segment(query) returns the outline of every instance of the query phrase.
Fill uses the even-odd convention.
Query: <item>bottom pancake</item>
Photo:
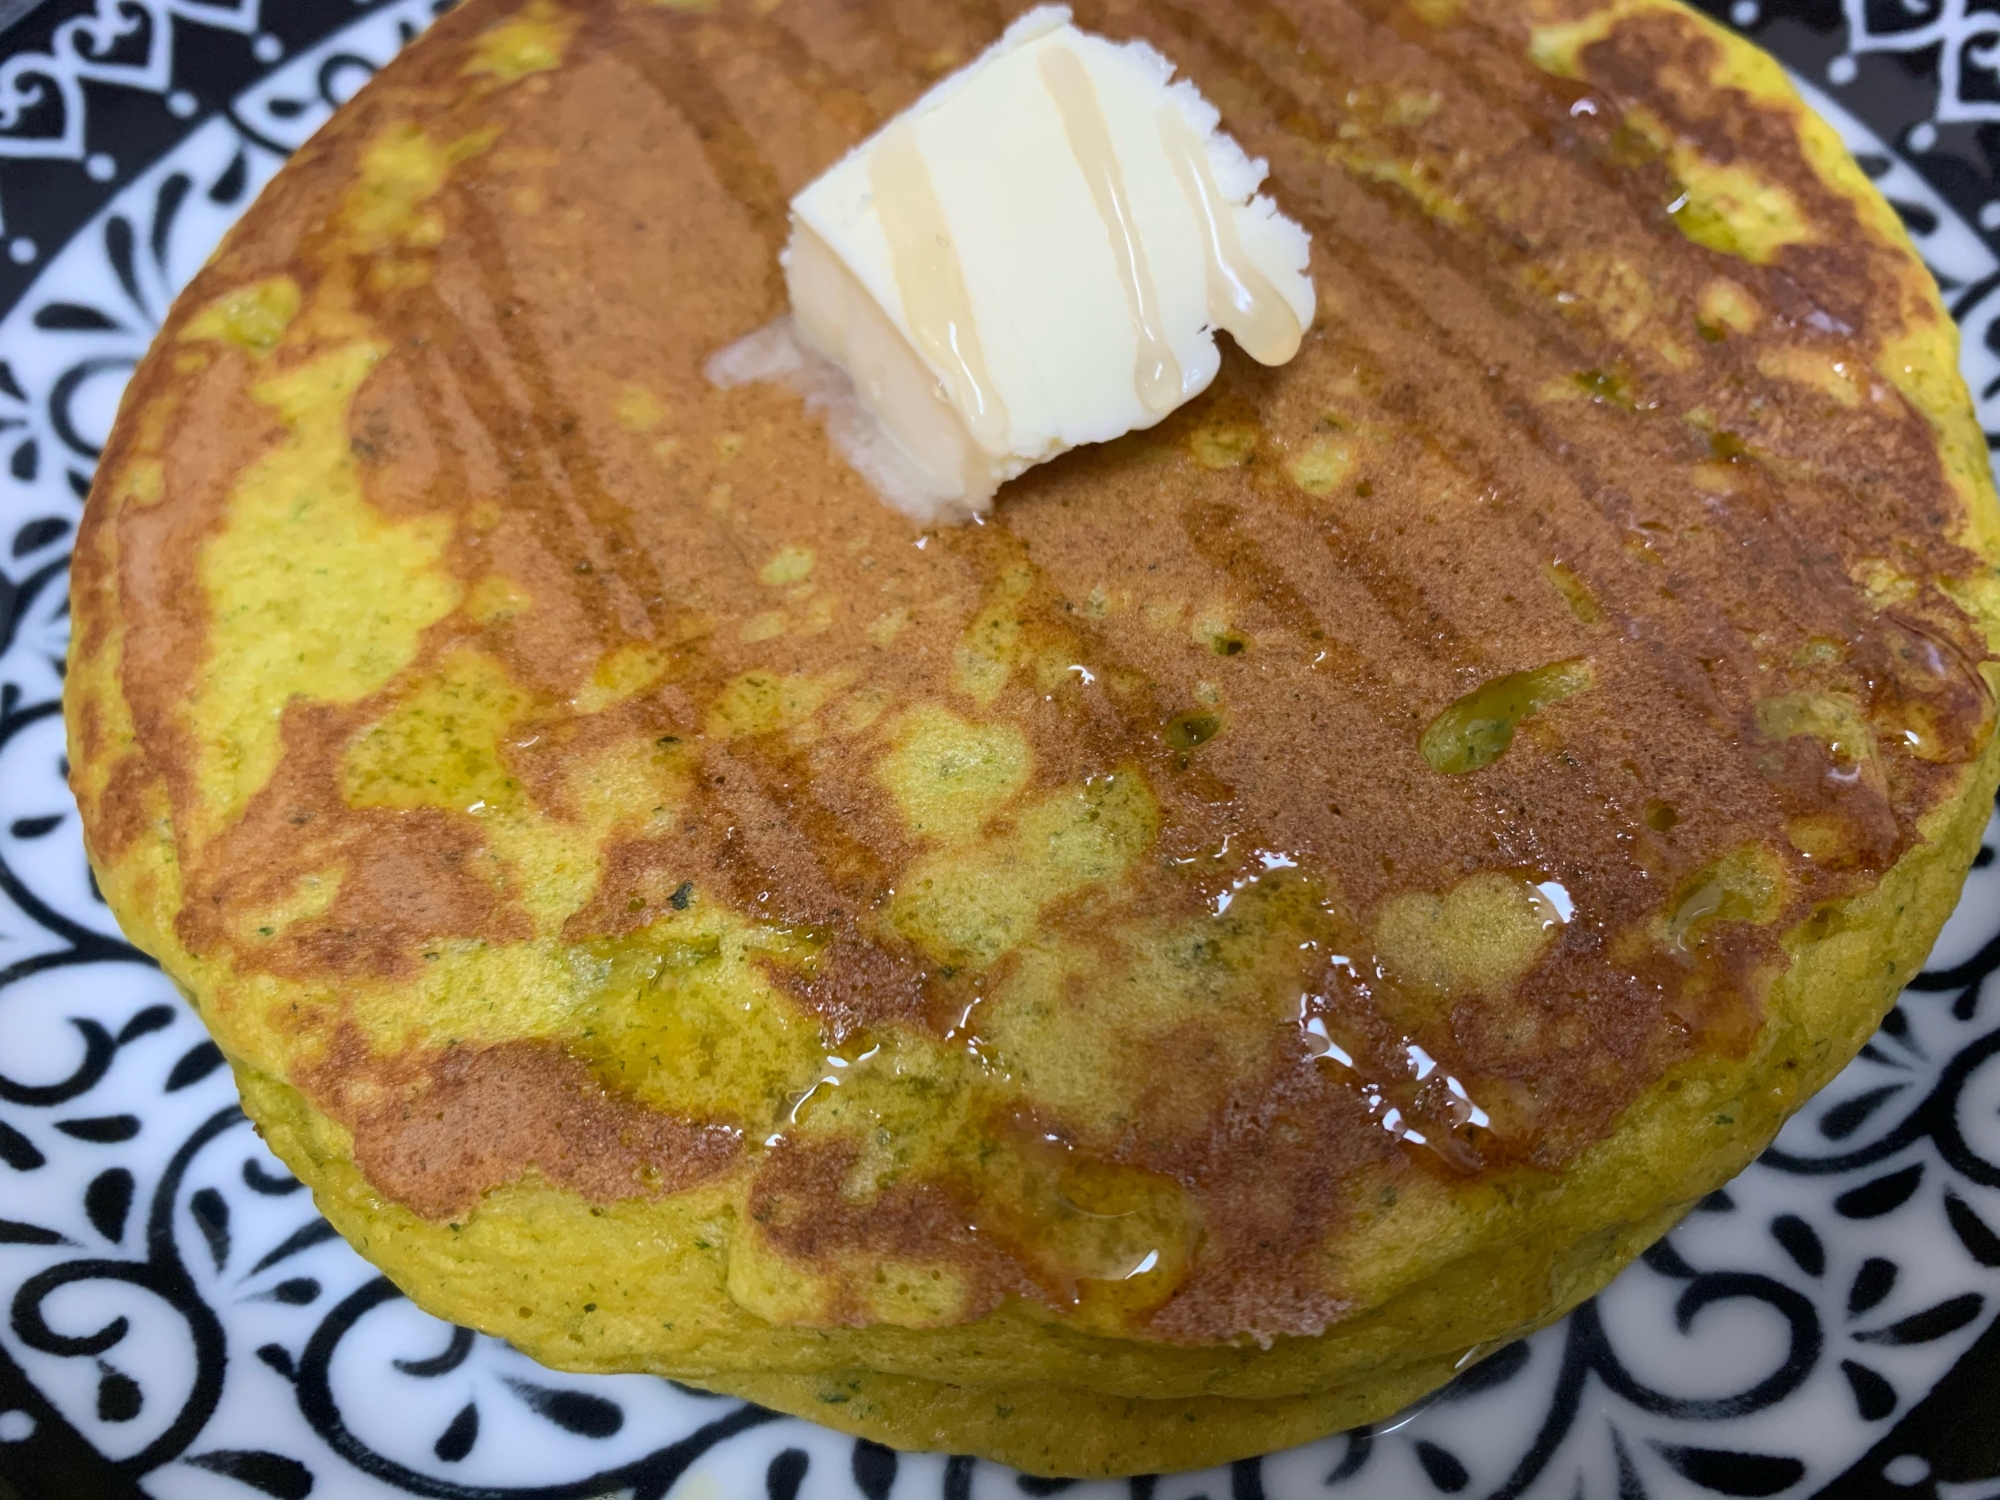
[[[1093,1477],[1190,1471],[1281,1450],[1389,1417],[1520,1335],[1555,1322],[1602,1288],[1618,1270],[1670,1228],[1690,1205],[1681,1203],[1631,1228],[1554,1275],[1565,1299],[1536,1321],[1462,1353],[1420,1359],[1329,1390],[1259,1400],[1218,1396],[1154,1399],[1109,1395],[1064,1385],[966,1386],[857,1371],[811,1376],[773,1374],[691,1380],[687,1382],[909,1451],[968,1451],[1032,1474]]]

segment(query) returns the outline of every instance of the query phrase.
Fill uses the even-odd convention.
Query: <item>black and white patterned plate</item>
[[[412,1495],[451,1500],[984,1500],[1065,1492],[1079,1500],[1417,1500],[1437,1496],[1612,1500],[1718,1495],[2000,1499],[2000,1006],[1986,981],[2000,962],[1999,824],[1928,967],[1857,1062],[1784,1132],[1777,1147],[1569,1321],[1490,1359],[1402,1419],[1212,1473],[1090,1484],[1035,1480],[971,1459],[906,1455],[648,1377],[572,1378],[421,1314],[337,1239],[241,1116],[220,1057],[169,983],[122,940],[90,881],[65,783],[59,705],[67,550],[120,389],[170,300],[289,152],[442,7],[438,0],[26,0],[29,13],[0,35],[0,1499],[375,1500]],[[1976,0],[1716,0],[1716,12],[1779,52],[1904,216],[1966,331],[1964,367],[1989,435],[2000,432],[2000,12]]]

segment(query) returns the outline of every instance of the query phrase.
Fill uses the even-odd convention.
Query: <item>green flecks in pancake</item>
[[[1349,443],[1336,439],[1316,439],[1287,464],[1287,471],[1294,483],[1307,493],[1316,497],[1328,496],[1351,470],[1354,462],[1353,448]]]
[[[233,934],[245,947],[253,950],[260,945],[285,937],[296,924],[310,921],[325,914],[337,898],[342,872],[336,867],[300,875],[276,899],[263,904],[249,905],[234,916]]]
[[[1579,623],[1588,626],[1599,624],[1603,619],[1603,609],[1588,584],[1575,569],[1560,561],[1552,561],[1544,567],[1544,576]]]
[[[737,1121],[759,1138],[782,1125],[786,1110],[825,1068],[819,1025],[770,984],[765,964],[770,958],[789,959],[811,944],[797,934],[751,925],[710,906],[674,914],[628,936],[595,940],[566,950],[580,988],[566,1023],[579,1054],[589,1059],[608,1084],[650,1106],[685,1116]]]
[[[1760,700],[1756,712],[1759,731],[1776,741],[1800,736],[1815,739],[1826,745],[1837,764],[1851,765],[1878,760],[1876,735],[1858,701],[1849,693],[1793,692]]]
[[[1732,851],[1695,874],[1677,890],[1665,916],[1665,939],[1674,949],[1692,953],[1702,944],[1704,933],[1715,923],[1732,921],[1762,924],[1774,920],[1783,908],[1787,884],[1785,870],[1777,855],[1763,845],[1747,844]]]
[[[979,613],[966,628],[954,656],[956,687],[983,707],[992,704],[1006,684],[1019,652],[1022,634],[1021,613],[1034,584],[1034,570],[1025,564],[1006,569],[993,585]]]
[[[1708,162],[1697,153],[1677,146],[1667,156],[1682,189],[1666,209],[1680,230],[1697,244],[1756,263],[1767,263],[1781,247],[1810,242],[1812,234],[1791,194],[1747,168]]]
[[[346,802],[357,807],[435,806],[459,811],[512,810],[520,801],[520,786],[502,762],[501,739],[529,702],[495,661],[467,650],[448,655],[434,675],[359,736],[344,756],[341,773]]]
[[[484,152],[500,136],[501,126],[489,125],[443,142],[413,123],[403,122],[384,127],[372,138],[362,154],[357,175],[334,220],[339,230],[334,252],[354,257],[367,266],[367,286],[376,293],[391,293],[426,284],[432,274],[431,254],[447,235],[447,217],[434,201],[456,166]]]
[[[755,669],[729,681],[713,702],[707,717],[707,734],[719,740],[767,734],[799,726],[812,716],[836,689],[837,684],[802,675],[783,675]]]
[[[1671,173],[1678,191],[1662,206],[1682,233],[1696,244],[1758,264],[1768,263],[1784,246],[1810,243],[1816,236],[1791,191],[1746,163],[1716,160],[1696,142],[1676,134],[1649,109],[1636,106],[1622,112],[1626,156],[1659,159]],[[1626,16],[1646,13],[1648,5],[1608,5],[1580,21],[1535,27],[1528,52],[1535,65],[1560,77],[1591,82],[1590,48],[1610,36]],[[1763,82],[1758,68],[1745,69],[1734,51],[1718,52],[1714,60],[1716,86],[1754,89]]]
[[[759,571],[759,580],[768,586],[779,587],[803,582],[811,572],[816,561],[816,554],[812,548],[792,545],[780,549]]]
[[[632,642],[615,649],[599,660],[589,677],[572,701],[579,714],[599,713],[629,700],[656,682],[667,668],[666,654],[648,642]]]
[[[1066,1138],[1055,1121],[1025,1115],[1004,1071],[975,1049],[890,1031],[827,1052],[817,1077],[776,1122],[749,1197],[747,1221],[730,1243],[730,1292],[738,1303],[772,1321],[820,1326],[850,1321],[856,1314],[899,1327],[945,1327],[990,1309],[1000,1294],[1033,1289],[1084,1327],[1110,1327],[1163,1301],[1187,1274],[1200,1225],[1181,1186],[1167,1175],[1095,1154]]]
[[[1108,1121],[1116,1128],[1147,1118],[1197,1130],[1208,1100],[1270,1068],[1270,1049],[1295,1025],[1302,991],[1312,987],[1342,935],[1316,882],[1284,870],[1250,882],[1230,897],[1178,920],[1131,912],[1094,944],[1052,939],[1026,941],[974,1018],[994,1060],[1028,1093],[1059,1113]]]
[[[1183,1424],[1184,1397],[1299,1402],[1295,1437],[1375,1417],[1476,1348],[1550,1316],[1756,1151],[1787,1109],[1857,1047],[1934,930],[1988,810],[1979,628],[1944,601],[1986,597],[1993,509],[1945,318],[1890,209],[1744,44],[1667,5],[1625,5],[1579,49],[1583,82],[1536,71],[1519,5],[1427,2],[1436,29],[1343,0],[1238,26],[1228,5],[1126,16],[1204,86],[1313,238],[1322,317],[1293,365],[1255,370],[1234,354],[1188,414],[1025,476],[985,528],[917,537],[831,460],[819,421],[783,393],[710,389],[700,359],[773,315],[784,198],[926,81],[902,54],[870,64],[866,102],[796,0],[783,27],[739,4],[691,21],[641,5],[481,0],[400,59],[257,207],[174,324],[280,272],[306,291],[294,317],[165,347],[137,375],[78,548],[77,782],[106,898],[200,1004],[226,1052],[303,1092],[250,1106],[340,1225],[426,1306],[561,1364],[710,1378],[917,1378],[920,1394],[1055,1391],[1024,1455],[1044,1468],[1209,1464],[1252,1440],[1239,1413]],[[295,702],[285,760],[226,840],[204,840],[186,733],[208,658],[197,546],[232,533],[224,499],[289,435],[252,387],[348,343],[381,339],[388,362],[349,421],[376,522],[449,514],[461,527],[439,554],[470,592],[378,686],[345,706]],[[1442,777],[1415,751],[1427,719],[1495,673],[1587,658],[1597,681],[1473,775]],[[1876,739],[1881,784],[1849,784],[1833,737],[1759,725],[1760,699],[1847,693]],[[462,72],[509,16],[576,16],[556,68]],[[424,569],[403,546],[338,608],[356,635]],[[1755,259],[1762,184],[1779,184],[1810,234]],[[1589,922],[1540,927],[1527,871],[1572,890]],[[991,17],[930,8],[963,57],[991,38]],[[1684,231],[1703,211],[1754,231],[1728,255]],[[1016,1452],[995,1430],[944,1418],[954,1451]],[[1115,768],[1131,801],[1089,793]]]

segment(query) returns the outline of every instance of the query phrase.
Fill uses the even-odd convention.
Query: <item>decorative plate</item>
[[[1861,1056],[1748,1171],[1566,1323],[1499,1353],[1397,1420],[1210,1473],[1085,1484],[1034,1479],[966,1458],[907,1455],[649,1377],[579,1378],[541,1369],[503,1343],[423,1316],[339,1240],[237,1110],[227,1069],[170,983],[120,937],[88,873],[64,773],[60,705],[67,551],[122,384],[171,299],[289,152],[449,0],[0,0],[0,165],[0,1500],[388,1499],[978,1500],[1067,1493],[1080,1500],[1632,1499],[1701,1496],[2000,1498],[2000,998],[1985,987],[2000,958],[1998,824],[1926,969]],[[2000,439],[2000,12],[1966,0],[1738,0],[1713,7],[1785,60],[1904,217],[1965,330],[1964,367],[1992,445]]]

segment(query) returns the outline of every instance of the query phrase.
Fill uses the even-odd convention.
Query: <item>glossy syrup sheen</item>
[[[1209,314],[1214,326],[1227,330],[1245,352],[1262,364],[1274,366],[1286,363],[1296,354],[1304,334],[1294,311],[1243,251],[1232,210],[1216,185],[1206,147],[1177,109],[1162,108],[1157,119],[1161,140],[1190,204],[1196,209],[1202,237]]]
[[[1181,399],[1181,372],[1164,332],[1157,291],[1097,94],[1084,65],[1068,47],[1050,44],[1038,57],[1038,70],[1063,119],[1065,131],[1111,242],[1120,280],[1129,305],[1138,348],[1135,383],[1143,405],[1156,415],[1172,409]]]
[[[1522,723],[1547,707],[1588,689],[1593,683],[1587,661],[1571,660],[1496,678],[1453,702],[1426,729],[1419,748],[1433,769],[1446,774],[1461,774],[1488,766],[1506,752]]]
[[[892,264],[910,331],[931,366],[949,373],[952,397],[976,442],[991,452],[1001,448],[1007,428],[1006,409],[987,371],[971,301],[949,229],[912,128],[906,124],[891,129],[877,146],[871,166],[876,211],[890,246]]]

